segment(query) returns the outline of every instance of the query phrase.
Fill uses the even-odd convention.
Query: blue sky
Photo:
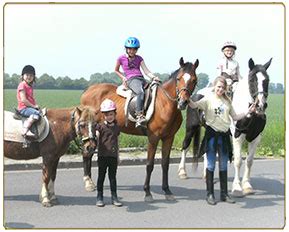
[[[129,36],[135,36],[140,39],[141,45],[138,54],[143,56],[147,65],[152,72],[169,73],[177,69],[180,57],[184,57],[185,61],[194,61],[199,58],[200,63],[197,73],[207,73],[212,80],[216,77],[216,66],[222,55],[220,49],[223,43],[228,40],[235,41],[238,47],[235,59],[240,63],[242,77],[248,75],[248,60],[252,57],[256,63],[265,63],[273,56],[273,60],[268,72],[273,83],[284,83],[284,6],[280,4],[171,4],[147,4],[143,5],[131,4],[122,5],[88,4],[55,4],[7,4],[4,9],[4,71],[9,74],[20,73],[23,66],[27,64],[34,64],[38,76],[47,73],[55,77],[68,76],[73,79],[82,77],[89,79],[90,75],[97,72],[113,72],[117,57],[124,52],[123,46],[125,39]]]

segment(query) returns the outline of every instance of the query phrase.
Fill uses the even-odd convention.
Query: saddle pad
[[[14,112],[4,111],[4,140],[8,141],[19,142],[23,143],[24,142],[24,138],[21,133],[22,131],[22,120],[16,120],[13,118]],[[47,118],[46,116],[41,119],[40,123],[37,123],[37,127],[39,134],[39,138],[34,141],[39,142],[40,142],[44,140],[47,136],[49,132],[49,123]]]

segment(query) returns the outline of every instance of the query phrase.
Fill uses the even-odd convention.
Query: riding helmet
[[[129,37],[125,42],[125,48],[134,48],[138,49],[140,47],[140,43],[138,39],[135,37]]]
[[[228,47],[233,48],[236,50],[237,50],[237,47],[235,43],[231,41],[228,41],[224,43],[221,50],[222,51],[226,48]]]
[[[103,112],[107,112],[116,110],[116,105],[113,101],[109,99],[105,99],[101,104],[100,107],[100,111]]]
[[[34,67],[30,65],[27,65],[23,68],[22,73],[21,75],[28,74],[33,74],[35,77],[35,71]]]

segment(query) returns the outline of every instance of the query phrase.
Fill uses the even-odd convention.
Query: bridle
[[[180,83],[180,78],[175,78],[176,84],[176,89],[175,87],[176,93],[176,97],[171,97],[167,91],[160,85],[159,86],[160,88],[167,97],[168,98],[172,101],[175,101],[179,103],[180,99],[180,95],[182,91],[186,91],[190,94],[188,95],[191,96],[193,92],[193,90],[190,90],[188,86],[187,85],[179,89],[178,87],[179,81]],[[188,75],[192,76],[191,75],[187,73]],[[185,75],[186,73],[182,74]]]
[[[255,91],[251,91],[251,88],[250,90],[250,94],[253,99],[253,103],[256,103],[258,101],[257,97],[259,94],[263,94],[266,100],[268,96],[268,91],[263,91],[265,90],[260,91],[258,90],[258,86],[256,91],[256,89],[255,87]],[[257,72],[253,69],[254,70],[250,71],[249,76],[249,83],[253,81],[250,80],[254,77],[252,76],[255,75],[259,72],[263,72],[261,71],[257,71]]]
[[[76,109],[71,113],[70,122],[72,129],[76,135],[76,137],[74,137],[74,141],[78,148],[82,151],[83,151],[83,145],[86,141],[91,140],[96,142],[96,136],[94,132],[93,134],[93,128],[95,128],[95,125],[90,121],[87,123],[86,123],[83,121],[77,121],[77,126],[75,129],[75,115]],[[81,131],[81,126],[82,128],[83,124],[87,124],[88,126],[89,134],[88,136],[83,136],[80,131]]]

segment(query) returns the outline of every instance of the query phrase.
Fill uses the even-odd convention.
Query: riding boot
[[[119,200],[117,196],[116,192],[111,192],[111,197],[112,203],[114,206],[121,207],[122,205],[122,204]]]
[[[136,116],[137,120],[135,127],[145,126],[146,124],[146,119],[144,115],[143,111],[138,111],[140,112],[136,112]]]
[[[30,131],[30,127],[31,127],[35,120],[30,116],[29,118],[24,121],[22,130],[22,134],[25,138],[26,136],[28,137],[32,137],[32,138],[36,137],[36,135]]]
[[[228,195],[227,182],[227,171],[221,171],[219,172],[220,184],[220,190],[221,188],[220,195],[220,200],[228,203],[234,204],[236,202]]]
[[[98,190],[97,199],[96,205],[99,207],[104,207],[105,205],[103,201],[103,192],[99,191]]]
[[[214,195],[214,172],[212,171],[208,171],[210,170],[206,169],[206,180],[207,192],[207,196],[206,200],[209,205],[216,205],[216,203]]]

